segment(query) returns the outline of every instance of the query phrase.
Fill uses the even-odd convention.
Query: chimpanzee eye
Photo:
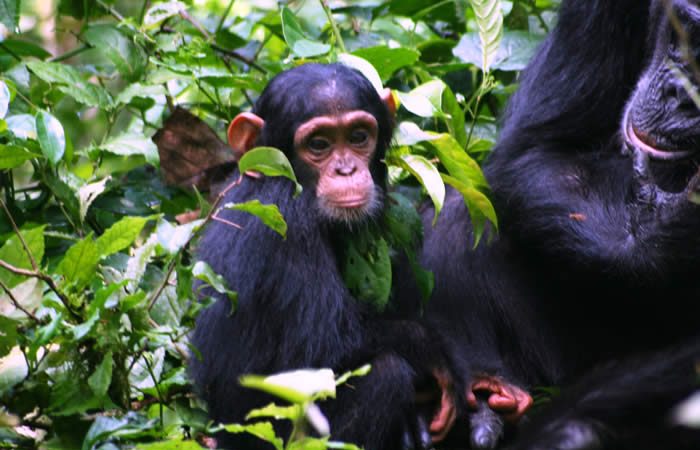
[[[328,140],[324,138],[318,137],[313,137],[308,141],[307,145],[312,152],[317,153],[323,152],[329,148],[330,144]]]
[[[350,143],[354,145],[361,145],[366,143],[369,137],[369,135],[367,131],[363,129],[356,129],[351,132],[349,139]]]

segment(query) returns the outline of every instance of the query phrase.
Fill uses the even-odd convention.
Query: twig
[[[169,266],[168,270],[163,281],[157,290],[154,294],[149,301],[147,309],[150,311],[154,306],[158,298],[166,287],[176,265],[179,258],[175,257]]]
[[[240,230],[243,230],[243,227],[240,225],[231,221],[229,221],[218,216],[219,215],[214,215],[212,218],[213,221],[216,221],[231,226]]]
[[[36,262],[28,246],[14,220],[9,210],[6,205],[2,199],[0,199],[0,205],[4,211],[7,217],[10,222],[12,227],[29,259],[34,272],[38,272],[38,267]]]
[[[181,17],[192,24],[207,40],[211,38],[211,34],[195,19],[188,13],[185,11],[181,11],[180,14]]]
[[[235,2],[235,0],[231,0],[228,5],[224,13],[221,17],[218,25],[216,29],[216,33],[218,33],[223,27],[225,20],[229,14]]]
[[[32,313],[23,307],[16,298],[8,286],[1,281],[0,282],[0,287],[8,296],[15,307],[21,311],[36,323],[40,323],[40,320]]]
[[[39,271],[33,271],[17,267],[10,264],[3,260],[0,260],[0,267],[1,267],[15,274],[39,279],[47,283],[50,289],[57,295],[64,306],[69,313],[76,318],[81,318],[70,306],[69,300],[60,290],[53,279],[48,275]]]
[[[237,52],[230,50],[224,48],[216,44],[212,43],[211,48],[216,51],[224,54],[240,61],[262,73],[266,74],[268,71],[258,64],[252,59],[244,56]]]
[[[328,4],[327,0],[319,0],[329,21],[331,28],[336,39],[336,42],[341,52],[346,53],[347,51],[343,40],[339,30],[335,21],[332,15],[332,12]]]

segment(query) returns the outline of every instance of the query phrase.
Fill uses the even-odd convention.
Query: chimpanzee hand
[[[479,376],[471,384],[466,394],[467,405],[474,411],[469,415],[470,427],[470,438],[471,448],[478,449],[495,449],[503,437],[504,431],[504,422],[514,424],[519,420],[532,403],[531,396],[518,387],[507,383],[500,378],[492,376]]]
[[[443,441],[453,426],[457,416],[457,410],[454,399],[454,392],[451,379],[447,371],[440,369],[433,369],[430,389],[418,389],[415,412],[412,418],[406,421],[408,425],[404,435],[403,449],[407,450],[412,449],[427,449],[432,448],[433,444]]]
[[[517,386],[508,383],[499,377],[482,375],[484,376],[477,376],[466,393],[467,403],[472,409],[478,409],[478,399],[477,394],[482,393],[491,409],[500,415],[506,422],[515,423],[522,417],[532,404],[532,398],[528,393]]]

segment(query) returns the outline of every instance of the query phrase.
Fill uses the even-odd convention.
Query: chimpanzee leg
[[[695,449],[700,445],[700,430],[691,430],[673,423],[673,409],[699,387],[696,365],[700,360],[700,347],[697,342],[687,347],[649,355],[643,359],[626,360],[598,368],[561,396],[528,426],[514,448],[533,450],[546,449],[577,450],[611,449],[618,450],[662,449],[666,450]]]
[[[339,387],[336,399],[321,405],[331,421],[331,439],[354,443],[367,449],[394,450],[410,448],[426,448],[430,441],[428,430],[428,418],[417,419],[418,415],[415,406],[415,397],[416,393],[414,385],[415,371],[404,358],[391,354],[385,354],[374,359],[370,373],[364,377],[352,378],[344,385]]]

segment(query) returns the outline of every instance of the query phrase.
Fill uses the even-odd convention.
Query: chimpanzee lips
[[[623,128],[625,141],[630,146],[648,154],[651,158],[665,160],[676,160],[686,158],[694,154],[696,151],[686,150],[682,150],[678,148],[661,148],[656,139],[648,133],[641,130],[634,126],[629,118],[629,113],[625,118]]]

